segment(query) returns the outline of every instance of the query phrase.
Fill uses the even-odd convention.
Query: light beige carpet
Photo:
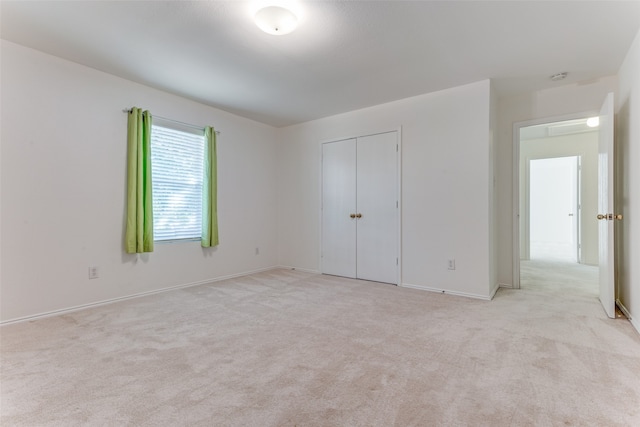
[[[520,290],[500,290],[493,301],[489,302],[367,282],[280,269],[232,280],[178,290],[50,318],[1,327],[1,425],[6,426],[450,426],[566,426],[640,426],[640,337],[627,320],[607,320],[592,289],[582,290],[578,279],[562,277],[556,283],[572,285],[569,293],[560,286],[535,287],[535,280]]]

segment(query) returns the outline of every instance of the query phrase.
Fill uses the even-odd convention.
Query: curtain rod
[[[185,126],[200,130],[204,130],[204,126],[198,126],[183,122],[172,119],[167,118],[155,115],[152,114],[152,118],[158,118],[158,119],[171,122]],[[123,109],[122,111],[125,113],[129,113],[132,111],[129,109]],[[220,131],[215,130],[216,135],[220,135]]]

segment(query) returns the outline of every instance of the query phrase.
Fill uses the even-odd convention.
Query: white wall
[[[617,183],[616,212],[624,215],[623,221],[616,222],[617,232],[616,237],[619,242],[617,246],[618,266],[618,298],[631,315],[633,324],[640,333],[640,168],[640,31],[636,37],[619,72],[619,88],[616,112],[616,135],[617,169],[619,173]]]
[[[556,88],[515,96],[498,98],[498,129],[496,175],[497,221],[499,225],[498,236],[498,281],[502,284],[509,286],[513,285],[514,235],[513,206],[519,202],[513,198],[514,145],[513,128],[515,123],[553,118],[575,118],[584,114],[598,115],[607,93],[617,91],[617,76],[610,76],[593,81],[560,86]]]
[[[527,209],[525,202],[526,181],[525,170],[525,159],[537,159],[570,156],[582,156],[582,168],[581,175],[582,183],[581,194],[582,206],[581,219],[582,263],[593,265],[598,265],[598,225],[596,217],[598,206],[598,131],[570,135],[549,137],[522,141],[520,145],[520,212],[521,228],[526,223]],[[525,253],[525,239],[520,238],[520,250],[521,258]]]
[[[326,118],[281,129],[279,152],[279,251],[281,264],[307,270],[319,271],[320,231],[320,142],[402,128],[402,280],[404,284],[485,298],[489,297],[493,288],[492,229],[492,154],[490,144],[490,108],[491,88],[488,80]],[[448,258],[456,258],[456,271],[447,270]]]
[[[179,285],[241,273],[277,265],[277,164],[276,129],[212,108],[17,45],[2,40],[1,87],[1,187],[2,201],[1,214],[2,250],[0,319],[4,321]],[[222,132],[218,143],[220,247],[203,251],[198,242],[157,244],[154,254],[139,256],[125,254],[123,250],[125,199],[127,115],[121,111],[132,106],[143,107],[160,116],[200,125],[213,125]],[[89,265],[100,266],[100,279],[88,280]],[[254,255],[255,247],[260,247],[260,255]]]

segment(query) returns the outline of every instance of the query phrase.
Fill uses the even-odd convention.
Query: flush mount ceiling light
[[[258,27],[268,34],[277,35],[284,35],[292,32],[297,26],[298,22],[298,18],[292,10],[282,6],[271,5],[271,6],[262,7],[255,13],[254,18]]]
[[[553,75],[549,77],[552,81],[559,81],[563,80],[567,77],[568,73],[566,72],[562,72]]]

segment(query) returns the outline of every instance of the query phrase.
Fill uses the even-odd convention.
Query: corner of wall
[[[494,287],[490,293],[492,298],[498,288],[498,224],[497,215],[498,209],[497,188],[497,176],[496,165],[498,164],[496,147],[497,143],[497,121],[498,115],[497,111],[498,105],[498,96],[492,81],[490,81],[490,89],[489,100],[490,104],[489,115],[489,164],[489,195],[490,199],[489,206],[490,210],[489,221],[490,233],[489,237],[490,275],[490,286]]]

